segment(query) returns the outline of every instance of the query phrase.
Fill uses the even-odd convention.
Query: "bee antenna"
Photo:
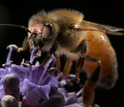
[[[18,25],[10,24],[0,24],[0,26],[5,27],[12,27],[24,29],[25,31],[31,33],[31,31],[26,27],[22,25]]]

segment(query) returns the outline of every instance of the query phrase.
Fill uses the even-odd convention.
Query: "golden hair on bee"
[[[55,10],[48,13],[48,17],[52,20],[56,22],[57,20],[60,21],[65,22],[63,23],[68,23],[72,24],[72,22],[75,23],[81,23],[84,17],[84,16],[81,12],[74,10],[69,9],[71,10],[64,9],[60,9],[62,10]]]

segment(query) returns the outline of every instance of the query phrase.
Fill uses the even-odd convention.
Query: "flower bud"
[[[15,97],[18,102],[19,100],[20,93],[19,90],[19,78],[13,73],[9,74],[8,74],[3,77],[2,81],[4,88],[5,95],[11,95]]]
[[[6,95],[2,98],[1,102],[1,106],[4,107],[18,107],[18,103],[16,99],[14,99],[16,98],[10,95]]]

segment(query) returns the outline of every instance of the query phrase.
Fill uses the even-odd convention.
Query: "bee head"
[[[29,38],[29,44],[31,45],[35,45],[32,47],[37,47],[38,46],[42,47],[45,43],[46,42],[48,42],[50,40],[51,36],[50,37],[51,34],[52,24],[47,23],[43,24],[45,23],[34,23],[32,27],[30,29],[31,33],[28,38]]]

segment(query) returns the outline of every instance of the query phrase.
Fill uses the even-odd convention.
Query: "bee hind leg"
[[[84,60],[87,60],[98,64],[98,65],[92,74],[88,79],[85,84],[84,86],[83,84],[83,89],[82,96],[83,102],[85,107],[88,107],[93,103],[95,90],[98,79],[100,74],[101,64],[99,60],[92,58],[88,56],[84,56],[80,57],[77,63],[76,68],[76,73],[75,71],[77,78],[78,83],[80,81],[79,74],[84,63]]]
[[[83,102],[85,106],[85,107],[89,107],[93,102],[94,98],[95,93],[94,95],[96,86],[100,73],[101,65],[100,61],[90,57],[86,56],[85,59],[86,60],[99,64],[98,65],[97,67],[92,74],[88,79],[83,87],[82,98],[83,96],[82,100],[83,98]]]
[[[75,51],[79,51],[79,48],[82,55],[78,60],[76,64],[75,73],[77,78],[77,82],[81,82],[80,81],[79,75],[84,64],[85,59],[86,60],[94,63],[97,63],[98,65],[97,67],[92,74],[88,79],[83,87],[82,98],[83,96],[83,102],[85,107],[89,107],[93,102],[94,98],[94,91],[96,87],[97,82],[100,74],[101,64],[102,63],[98,60],[93,58],[86,55],[87,45],[86,39],[85,41],[84,39],[78,47],[77,47]]]

